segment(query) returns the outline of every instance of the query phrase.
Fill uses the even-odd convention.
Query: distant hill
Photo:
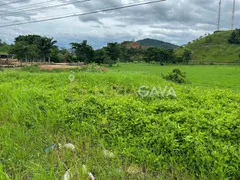
[[[199,38],[191,42],[186,45],[175,50],[175,54],[179,56],[183,54],[185,48],[186,48],[192,51],[192,63],[197,64],[201,64],[205,63],[208,64],[213,62],[214,63],[233,63],[240,62],[240,45],[238,44],[232,44],[228,43],[228,39],[229,39],[233,31],[229,30],[230,31],[225,31],[215,32],[214,34],[210,34]]]
[[[152,47],[158,47],[166,49],[175,49],[179,47],[179,46],[173,44],[158,40],[152,39],[146,38],[148,39],[145,39],[137,41],[137,42],[143,46]]]

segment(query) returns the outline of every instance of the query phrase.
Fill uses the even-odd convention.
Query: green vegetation
[[[186,73],[180,71],[182,70],[180,70],[176,68],[177,69],[172,69],[174,70],[166,75],[163,75],[163,79],[165,79],[169,81],[176,82],[174,83],[182,84],[187,83],[187,80]]]
[[[176,59],[174,56],[173,51],[174,50],[169,50],[153,47],[149,48],[145,51],[145,52],[143,56],[145,61],[145,62],[152,63],[157,62],[155,63],[160,63],[162,66],[164,62],[165,63],[175,63]]]
[[[235,29],[231,34],[231,35],[228,40],[229,43],[234,44],[240,44],[240,29]]]
[[[137,42],[143,46],[156,47],[166,49],[175,49],[179,47],[179,46],[169,43],[153,39],[146,38],[148,39],[145,39],[137,41]]]
[[[107,46],[100,49],[94,50],[92,46],[88,45],[86,39],[81,43],[76,42],[70,43],[71,47],[69,50],[62,48],[56,46],[57,41],[52,38],[44,37],[37,35],[26,35],[24,36],[20,36],[15,39],[15,43],[9,47],[6,51],[10,54],[16,55],[14,56],[21,61],[30,62],[53,62],[57,63],[62,62],[79,62],[90,63],[107,64],[111,66],[119,62],[139,62],[144,61],[150,63],[158,62],[162,64],[165,63],[181,63],[183,62],[188,63],[192,58],[185,53],[181,56],[176,57],[171,48],[168,49],[164,48],[155,47],[143,48],[130,48],[125,45],[129,42],[124,42],[120,44],[116,43],[108,43]]]
[[[190,63],[195,64],[205,64],[203,63],[209,64],[218,63],[216,64],[227,63],[239,63],[240,61],[240,48],[239,44],[235,44],[229,43],[229,38],[230,40],[233,32],[234,31],[220,31],[222,32],[217,32],[213,34],[209,34],[199,38],[189,43],[183,47],[178,48],[175,52],[176,56],[182,56],[186,48],[190,50],[192,54],[192,61],[190,61]]]
[[[20,61],[25,60],[26,62],[31,61],[46,61],[47,57],[50,62],[51,53],[54,48],[58,48],[54,45],[58,42],[52,39],[54,38],[52,38],[42,37],[38,35],[27,35],[25,36],[20,36],[15,39],[15,44],[11,46],[11,48],[9,51],[10,54],[14,54]]]
[[[82,43],[71,43],[72,49],[73,49],[76,56],[76,59],[79,61],[87,63],[91,63],[93,59],[94,55],[94,51],[92,47],[88,45],[87,46],[87,41],[83,41]]]
[[[192,54],[191,50],[190,50],[186,48],[185,47],[183,54],[183,62],[184,62],[188,64],[189,64],[190,60],[191,62],[192,56],[191,58]]]
[[[72,179],[86,179],[87,175],[82,168],[83,164],[98,179],[240,179],[239,163],[240,153],[239,145],[240,137],[240,119],[239,114],[240,92],[235,92],[240,85],[239,80],[239,67],[235,66],[165,66],[142,64],[120,64],[109,68],[109,73],[77,72],[42,72],[37,69],[31,72],[27,69],[21,70],[5,70],[0,73],[0,162],[0,179],[15,179],[19,180],[26,179],[47,179],[52,180],[61,179],[68,169]],[[176,68],[185,71],[192,84],[180,85],[163,80],[160,75]],[[149,92],[155,87],[161,86],[162,90],[167,86],[175,90],[177,97],[169,97],[155,94],[144,98],[137,94],[137,90],[142,85],[146,86]],[[77,151],[59,147],[57,144],[73,143]],[[228,81],[224,81],[223,77],[227,75]],[[75,79],[69,79],[70,75],[74,75]],[[234,79],[235,85],[230,82]],[[114,152],[111,156],[109,152]]]
[[[8,54],[9,48],[10,50],[10,45],[9,45],[5,42],[3,42],[0,38],[0,54],[5,54],[3,55]]]
[[[150,39],[144,39],[137,42],[146,47],[144,48],[129,47],[125,46],[132,41],[125,41],[121,44],[115,43],[108,43],[107,46],[100,49],[95,50],[89,45],[88,45],[86,40],[81,43],[78,42],[70,43],[71,49],[69,50],[55,46],[56,41],[51,38],[43,37],[35,35],[20,36],[16,38],[14,45],[10,46],[2,43],[2,48],[0,44],[0,52],[8,52],[15,55],[18,59],[28,61],[46,61],[46,60],[54,62],[82,62],[89,63],[108,64],[111,66],[119,62],[143,62],[165,64],[218,64],[233,63],[237,64],[240,63],[240,48],[239,44],[240,30],[238,29],[232,31],[224,31],[216,32],[213,34],[206,34],[182,47],[176,48],[174,45],[159,41]]]
[[[192,86],[205,89],[224,89],[238,91],[239,93],[240,87],[240,66],[228,66],[218,65],[208,66],[204,65],[200,66],[189,66],[185,65],[185,66],[181,65],[175,66],[177,65],[167,66],[159,66],[158,64],[152,65],[144,63],[134,64],[134,65],[130,63],[126,63],[124,64],[120,64],[117,68],[117,66],[111,68],[111,72],[112,71],[120,73],[139,73],[145,75],[155,75],[160,77],[163,75],[161,74],[166,74],[176,68],[179,68],[182,72],[186,72],[186,75]]]

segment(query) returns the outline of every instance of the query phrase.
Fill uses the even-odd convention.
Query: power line
[[[69,18],[71,17],[82,16],[104,12],[116,10],[124,9],[132,7],[143,6],[143,5],[152,4],[160,2],[163,2],[167,0],[155,0],[153,1],[148,1],[140,3],[127,4],[120,6],[112,7],[96,10],[95,10],[88,12],[77,13],[68,15],[64,15],[57,17],[48,18],[35,20],[33,21],[29,21],[14,23],[13,24],[1,25],[0,28],[9,27],[19,25],[29,24],[41,22],[51,21],[61,19]]]
[[[23,10],[27,8],[30,8],[38,6],[42,4],[50,3],[58,0],[49,0],[45,1],[37,3],[30,4],[18,7],[13,10]],[[10,12],[12,12],[11,10]]]
[[[20,0],[17,0],[15,1],[14,1],[6,3],[0,4],[0,7],[12,4],[20,3],[24,1]]]
[[[32,9],[25,10],[13,12],[5,13],[0,14],[0,16],[10,15],[21,14],[26,12],[40,10],[44,10],[52,8],[60,7],[68,5],[73,4],[81,3],[91,1],[89,0],[77,0],[79,1],[64,3],[65,4],[60,4],[54,5],[43,7]]]

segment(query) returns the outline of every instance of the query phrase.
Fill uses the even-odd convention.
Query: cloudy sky
[[[102,47],[108,42],[121,42],[125,40],[139,40],[145,38],[152,38],[169,42],[179,45],[182,45],[206,33],[211,33],[216,30],[218,6],[219,0],[168,0],[159,3],[125,9],[83,16],[74,17],[52,21],[0,28],[0,39],[9,43],[13,42],[16,36],[26,34],[38,34],[53,37],[58,40],[59,46],[67,47],[70,42],[80,42],[83,40],[88,40],[88,43],[96,48]],[[17,3],[7,4],[17,0],[1,0],[0,5],[0,26],[19,22],[32,21],[47,18],[86,12],[111,7],[121,6],[123,4],[138,3],[145,0],[93,0],[85,2],[80,2],[76,3],[77,0],[22,0]],[[222,6],[221,29],[230,29],[231,25],[232,9],[232,0],[222,0]],[[236,27],[240,26],[240,0],[236,0]],[[45,8],[61,4],[66,4],[70,5],[52,8]],[[68,4],[72,1],[75,4]]]

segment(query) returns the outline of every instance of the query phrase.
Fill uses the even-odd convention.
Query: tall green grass
[[[205,89],[224,89],[232,91],[236,91],[239,92],[240,88],[240,66],[230,66],[232,65],[226,66],[220,65],[206,66],[208,65],[202,66],[204,65],[193,66],[173,65],[161,66],[157,64],[151,65],[144,63],[135,64],[129,63],[121,64],[117,66],[109,68],[110,72],[118,73],[135,74],[149,75],[156,78],[162,76],[162,74],[166,75],[167,73],[172,71],[173,69],[177,68],[186,73],[188,79],[191,83],[192,86]]]
[[[239,130],[240,124],[239,112],[240,94],[222,89],[201,89],[192,85],[178,85],[163,80],[160,75],[130,71],[120,67],[119,71],[113,68],[107,73],[74,72],[75,79],[72,83],[68,78],[71,72],[30,72],[18,70],[7,70],[0,73],[0,179],[47,179],[52,180],[61,179],[68,169],[72,179],[86,179],[87,175],[81,166],[86,165],[87,169],[98,179],[227,179],[225,178],[236,179],[240,177],[239,170]],[[151,89],[155,86],[172,86],[176,92],[177,97],[151,97],[141,98],[135,92],[141,84],[147,86]],[[73,143],[76,147],[76,151],[56,147],[45,153],[43,149],[53,144]],[[115,156],[111,158],[104,155],[104,150],[112,151]]]

